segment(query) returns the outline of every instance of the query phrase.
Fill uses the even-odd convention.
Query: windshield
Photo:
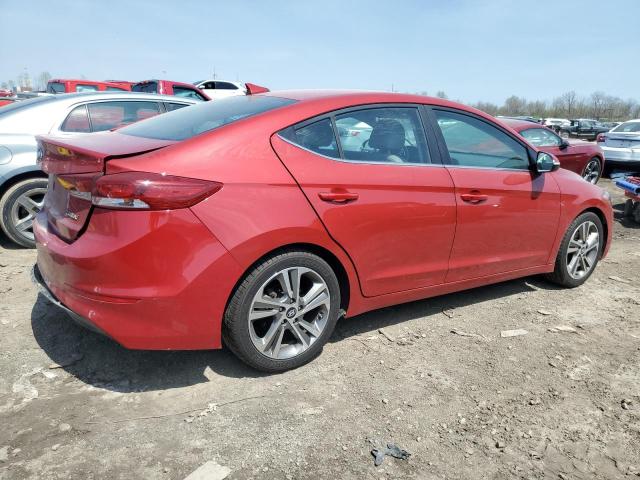
[[[294,100],[283,98],[267,96],[236,96],[210,102],[203,103],[191,107],[177,110],[119,129],[119,133],[146,138],[165,140],[181,141],[248,117],[281,107],[295,102]]]
[[[610,131],[615,132],[619,132],[623,133],[628,132],[633,132],[635,133],[640,132],[640,121],[636,121],[638,122],[627,122],[623,123],[612,130]]]
[[[157,90],[158,86],[157,82],[146,82],[142,83],[136,84],[132,86],[131,91],[135,92],[152,93],[157,93]]]
[[[47,93],[51,93],[56,94],[61,93],[65,93],[65,87],[63,83],[57,82],[49,82],[47,85]]]

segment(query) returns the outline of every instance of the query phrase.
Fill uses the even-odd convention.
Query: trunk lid
[[[608,132],[605,134],[605,145],[609,147],[624,148],[640,148],[640,135],[636,132],[631,132],[627,133],[621,132]]]
[[[136,156],[171,145],[175,141],[150,139],[120,134],[115,131],[70,138],[60,138],[44,136],[38,136],[38,163],[45,173],[49,173],[49,184],[42,213],[46,218],[47,225],[66,241],[72,242],[80,235],[86,226],[92,210],[92,201],[91,194],[95,181],[104,173],[106,162],[110,159]]]

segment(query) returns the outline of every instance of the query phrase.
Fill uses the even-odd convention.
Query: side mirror
[[[561,142],[558,149],[563,150],[569,147],[570,144],[569,143],[566,139],[561,139]]]
[[[545,152],[539,152],[537,156],[536,163],[536,171],[539,173],[552,172],[558,170],[560,167],[560,162],[552,155]]]

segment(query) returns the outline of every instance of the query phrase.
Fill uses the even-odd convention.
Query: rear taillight
[[[89,173],[91,174],[61,175],[54,177],[57,182],[68,191],[71,196],[91,201],[93,189],[96,181],[102,174]]]
[[[607,137],[603,134],[598,134],[596,138],[596,141],[599,143],[605,142],[606,138]]]
[[[141,172],[124,172],[115,174],[101,176],[95,183],[92,193],[92,203],[102,208],[117,209],[129,209],[160,210],[186,208],[196,204],[213,194],[222,188],[222,184],[217,182],[151,173]]]

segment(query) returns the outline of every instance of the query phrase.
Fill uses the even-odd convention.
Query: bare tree
[[[565,115],[570,118],[574,113],[575,108],[577,100],[577,96],[575,91],[570,91],[563,94],[560,98],[565,110]]]
[[[36,87],[37,89],[42,91],[46,90],[48,82],[51,78],[51,74],[49,72],[45,71],[44,70],[37,78],[37,82]]]
[[[448,99],[448,97],[444,91],[441,90],[436,93],[436,97],[442,99]]]

